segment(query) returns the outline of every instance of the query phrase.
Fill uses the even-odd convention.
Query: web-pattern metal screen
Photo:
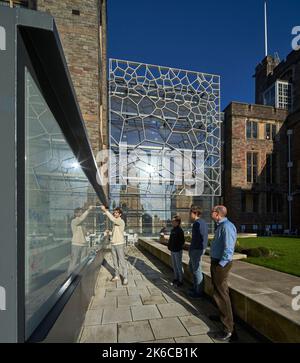
[[[120,147],[125,144],[131,155],[126,167],[138,171],[136,180],[139,187],[129,189],[145,193],[184,195],[188,187],[184,183],[173,182],[176,178],[172,163],[167,166],[161,161],[161,157],[166,151],[181,155],[188,151],[188,161],[186,154],[182,159],[184,164],[190,163],[192,176],[198,175],[203,181],[203,187],[199,193],[193,195],[212,196],[221,196],[221,127],[220,104],[220,76],[214,75],[120,60],[110,59],[109,97],[110,117],[109,124],[110,148],[117,157],[115,162],[119,162]],[[111,165],[110,183],[112,192],[122,189],[127,190],[130,177],[123,181],[119,172],[121,168]],[[202,166],[195,163],[197,151],[202,157]],[[146,154],[150,152],[158,153],[156,157],[149,159]],[[117,185],[116,180],[124,186]],[[165,175],[167,169],[169,177]]]

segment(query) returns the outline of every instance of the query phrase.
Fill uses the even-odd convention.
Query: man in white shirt
[[[119,208],[115,208],[112,214],[107,210],[105,206],[101,206],[102,210],[105,214],[113,223],[113,227],[112,232],[106,231],[111,234],[112,254],[114,267],[115,271],[115,275],[112,279],[112,281],[117,281],[119,278],[119,269],[123,279],[123,285],[128,285],[128,278],[127,263],[125,257],[125,250],[124,252],[125,242],[124,235],[125,223],[123,219],[121,218],[122,214],[122,210]]]

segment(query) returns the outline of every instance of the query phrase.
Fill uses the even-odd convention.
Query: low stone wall
[[[290,311],[291,307],[287,305],[287,301],[285,300],[285,296],[276,291],[267,288],[264,290],[257,284],[240,276],[235,275],[230,277],[230,291],[234,313],[237,316],[259,333],[274,342],[296,343],[300,343],[300,319],[299,314],[295,313],[292,317]],[[139,239],[139,246],[149,252],[167,265],[171,267],[171,263],[170,252],[167,247],[157,242],[146,239]],[[212,289],[211,278],[209,268],[209,264],[207,261],[203,263],[203,268],[205,288],[205,293],[212,297]],[[192,276],[188,268],[188,256],[186,251],[184,251],[183,260],[184,275],[186,280],[192,282]],[[257,266],[253,267],[257,272]],[[252,265],[249,265],[251,270]]]

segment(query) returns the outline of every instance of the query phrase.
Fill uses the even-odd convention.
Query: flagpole
[[[265,0],[264,3],[264,9],[265,25],[265,57],[269,56],[268,55],[268,27],[267,10],[267,0]]]

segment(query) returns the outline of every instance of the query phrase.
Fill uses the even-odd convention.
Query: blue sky
[[[222,108],[226,107],[230,101],[254,102],[254,81],[253,76],[256,64],[264,58],[264,23],[263,0],[184,0],[108,0],[108,20],[109,24],[108,45],[109,57],[136,61],[212,73],[221,75],[222,97]],[[280,58],[284,59],[291,50],[291,43],[292,39],[291,30],[294,26],[300,25],[300,0],[269,0],[269,54],[279,53]]]

